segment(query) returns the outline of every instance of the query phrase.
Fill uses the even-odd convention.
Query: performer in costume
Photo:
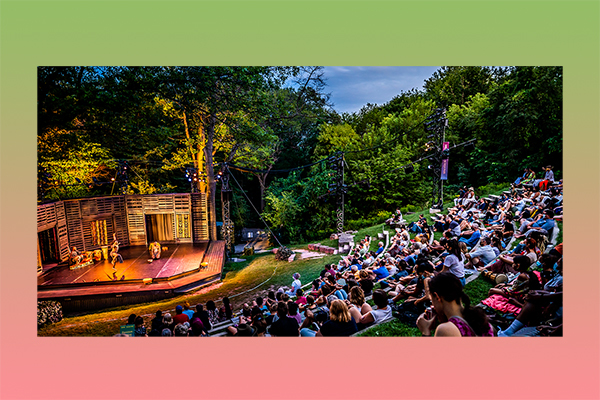
[[[83,257],[81,253],[82,252],[79,252],[75,246],[73,246],[71,251],[70,256],[71,264],[74,265],[79,263],[82,261]]]
[[[120,244],[117,240],[116,238],[116,234],[113,234],[113,242],[111,245],[111,250],[110,254],[111,258],[111,264],[113,265],[113,269],[116,269],[116,263],[117,259],[120,263],[123,263],[123,259],[121,255],[118,253]]]
[[[161,254],[161,247],[160,243],[155,241],[156,242],[152,242],[149,247],[150,255],[150,256],[152,260],[159,259]]]

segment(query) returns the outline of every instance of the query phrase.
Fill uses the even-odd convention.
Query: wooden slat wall
[[[76,246],[79,251],[85,251],[84,244],[83,230],[80,207],[80,200],[68,200],[64,202],[66,221],[67,219],[68,239],[70,247]]]
[[[129,245],[129,235],[126,220],[125,202],[122,196],[110,196],[112,197],[91,198],[76,200],[69,200],[64,202],[64,210],[67,222],[66,224],[68,231],[68,242],[71,247],[75,246],[82,251],[88,251],[98,249],[102,246],[92,243],[91,222],[97,220],[106,220],[107,230],[107,238],[110,245],[113,233],[117,233],[117,238],[121,243],[122,246]]]
[[[126,196],[127,221],[130,243],[132,245],[146,245],[146,236],[144,216],[144,208],[142,196],[134,195]]]
[[[189,221],[190,229],[191,231],[191,223],[192,205],[191,200],[189,194],[174,194],[173,197],[173,209],[175,212],[175,214],[179,214],[188,215]],[[177,234],[177,216],[175,216],[175,220],[173,224],[173,230],[174,228],[173,236],[178,238],[180,243],[192,243],[193,239],[191,234],[190,237],[178,237]]]
[[[60,258],[64,261],[68,259],[70,247],[75,246],[81,251],[95,250],[101,246],[92,244],[91,222],[95,220],[106,220],[109,243],[112,241],[112,234],[116,233],[117,238],[122,245],[146,245],[146,238],[144,213],[157,214],[165,213],[174,214],[187,214],[191,216],[192,238],[179,238],[179,242],[192,242],[192,240],[208,240],[208,228],[206,208],[206,195],[198,196],[194,209],[190,194],[166,194],[164,195],[137,195],[117,196],[68,200],[37,206],[37,214],[38,232],[44,230],[56,227],[57,231]],[[173,232],[175,238],[177,233],[176,218],[173,218]],[[194,210],[197,215],[194,221]]]
[[[115,210],[119,210],[114,215],[115,231],[118,241],[124,246],[130,245],[129,236],[127,216],[126,204],[124,196],[120,196],[114,199],[113,206]]]
[[[40,232],[51,228],[55,226],[57,222],[57,219],[55,205],[57,203],[50,203],[37,206],[37,231]]]
[[[207,211],[207,199],[205,193],[195,193],[191,195],[192,211],[192,221],[193,237],[194,241],[198,241],[209,240],[208,214]]]
[[[189,194],[158,194],[156,195],[127,195],[125,200],[128,225],[130,240],[132,245],[142,245],[146,244],[147,240],[145,228],[145,214],[173,214],[173,237],[181,243],[192,242],[192,238],[178,238],[176,220],[175,214],[187,214],[191,215],[191,203]]]
[[[60,201],[55,204],[56,215],[57,221],[57,232],[59,251],[61,261],[66,261],[69,256],[69,244],[68,237],[67,220],[65,215],[65,211],[64,202]]]
[[[56,228],[57,238],[58,254],[61,261],[67,260],[69,255],[69,244],[67,226],[64,203],[61,201],[37,206],[37,212],[38,232],[53,228]]]

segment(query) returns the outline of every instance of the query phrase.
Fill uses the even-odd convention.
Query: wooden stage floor
[[[164,278],[190,271],[198,268],[207,250],[208,242],[189,244],[166,244],[168,250],[162,252],[160,259],[149,262],[150,257],[147,246],[130,246],[120,250],[124,263],[117,262],[115,271],[110,261],[104,260],[96,262],[92,265],[72,270],[66,265],[52,268],[38,276],[38,286],[45,287],[55,285],[65,285],[94,282],[125,281],[133,279],[156,278]]]

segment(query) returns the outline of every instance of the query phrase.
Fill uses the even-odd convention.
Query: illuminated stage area
[[[192,244],[171,244],[164,246],[168,249],[162,251],[161,259],[151,261],[147,246],[133,246],[120,250],[124,263],[117,262],[114,270],[111,263],[107,260],[96,261],[92,265],[71,270],[67,265],[52,268],[38,277],[38,286],[77,284],[78,283],[123,280],[130,280],[150,278],[164,278],[173,276],[198,269],[205,255],[208,246],[208,242]]]
[[[220,280],[225,258],[225,242],[215,240],[210,241],[206,193],[173,193],[146,195],[120,195],[66,200],[37,205],[38,231],[38,300],[58,300],[65,312],[84,312],[138,303],[155,301],[175,296],[216,281]],[[117,262],[114,269],[109,254],[115,243],[119,243],[116,249],[123,259],[122,263]],[[162,251],[159,259],[151,260],[149,243],[158,243]],[[71,255],[75,248],[83,257],[82,263]]]
[[[38,300],[59,300],[65,313],[96,310],[169,298],[220,280],[224,262],[224,252],[225,244],[222,240],[191,244],[171,244],[162,254],[160,259],[149,262],[149,254],[146,246],[133,246],[122,250],[124,263],[117,263],[115,272],[111,263],[105,260],[97,261],[92,265],[72,270],[66,265],[50,269],[38,277]],[[205,267],[200,264],[206,263]]]

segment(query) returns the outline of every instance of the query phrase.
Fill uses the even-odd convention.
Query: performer
[[[123,259],[121,255],[118,253],[120,244],[117,240],[116,238],[116,234],[114,232],[113,237],[113,242],[111,245],[111,250],[110,254],[111,258],[111,264],[113,265],[113,269],[116,269],[116,263],[117,259],[120,263],[123,263]]]
[[[160,243],[155,241],[151,243],[149,248],[150,254],[150,256],[152,260],[159,259],[161,254],[161,247]]]
[[[75,246],[73,246],[71,251],[70,256],[71,264],[74,265],[79,263],[82,261],[83,257],[81,253],[82,252],[79,252]]]

